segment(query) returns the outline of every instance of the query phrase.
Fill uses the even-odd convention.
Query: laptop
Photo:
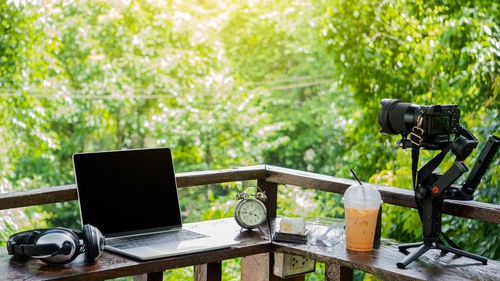
[[[82,224],[90,224],[98,228],[106,238],[106,249],[118,253],[141,260],[147,260],[228,247],[238,244],[232,237],[212,237],[206,234],[183,229],[171,150],[167,148],[155,148],[87,153],[78,153],[73,155],[73,164],[75,173],[81,218]]]

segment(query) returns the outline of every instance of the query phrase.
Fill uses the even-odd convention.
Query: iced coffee
[[[363,185],[353,185],[346,190],[343,200],[344,201],[345,213],[346,248],[350,250],[359,251],[371,251],[373,247],[373,243],[379,209],[382,202],[380,194],[377,190],[372,187]]]

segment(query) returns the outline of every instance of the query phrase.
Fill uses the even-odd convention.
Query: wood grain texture
[[[277,192],[278,184],[276,183],[269,182],[265,180],[258,180],[257,182],[257,186],[264,192],[265,192],[267,199],[264,203],[266,207],[268,220],[270,218],[274,218],[276,217],[277,205]]]
[[[339,178],[296,170],[267,165],[265,166],[268,173],[267,181],[283,184],[288,184],[308,188],[324,191],[343,194],[349,186],[356,183],[356,181],[347,179]],[[500,205],[471,201],[445,200],[443,208],[443,213],[487,222],[500,224]],[[410,190],[387,186],[365,183],[362,184],[370,185],[379,191],[385,204],[390,204],[412,208],[416,208],[413,190]]]
[[[457,257],[452,254],[441,255],[440,251],[432,250],[403,269],[397,268],[396,263],[402,260],[405,256],[403,253],[399,252],[397,247],[400,243],[390,240],[382,239],[380,247],[375,249],[371,252],[358,252],[347,250],[344,243],[342,242],[332,247],[323,247],[312,245],[285,243],[273,241],[273,251],[304,255],[305,256],[316,259],[317,262],[328,264],[338,264],[346,267],[359,269],[372,274],[383,280],[497,280],[500,275],[500,262],[493,260],[489,260],[487,265],[482,265],[481,263],[474,260],[462,257]]]
[[[19,192],[15,192],[0,194],[0,210],[31,206],[76,200],[78,199],[77,191],[75,184],[61,186],[44,188]],[[176,173],[177,184],[179,188],[202,185],[235,181],[263,179],[266,177],[265,165],[256,165],[258,166],[241,167],[237,167],[229,169],[202,171],[182,173]]]
[[[78,198],[77,194],[76,185],[72,184],[68,185],[54,187],[44,188],[26,191],[6,193],[0,194],[0,210],[39,205],[51,203],[63,202],[75,200]]]
[[[133,259],[107,251],[103,252],[96,264],[89,265],[84,262],[84,255],[80,255],[76,260],[69,264],[58,266],[47,265],[37,259],[30,259],[25,262],[13,260],[8,254],[5,247],[0,247],[0,280],[99,280],[138,275],[150,272],[159,272],[170,269],[194,265],[211,263],[234,258],[262,253],[269,253],[271,249],[269,230],[264,229],[265,233],[258,231],[248,231],[240,232],[240,228],[232,218],[218,220],[184,224],[186,229],[213,235],[220,233],[224,235],[233,234],[235,239],[241,243],[234,247],[205,252],[190,254],[147,261],[141,261]]]
[[[353,279],[353,272],[352,268],[346,267],[339,264],[333,263],[329,263],[331,264],[325,264],[325,281],[352,281]]]
[[[176,175],[179,188],[185,187],[226,182],[246,180],[259,180],[273,184],[287,184],[325,191],[343,194],[347,188],[356,181],[346,179],[267,165],[259,165],[247,167],[218,170],[182,173]],[[77,199],[77,194],[75,184],[20,192],[0,194],[0,210],[75,200]],[[487,222],[500,224],[500,205],[471,201],[444,200],[443,213]],[[413,191],[394,187],[363,183],[373,187],[380,191],[384,203],[407,207],[416,208]]]
[[[216,262],[210,263],[209,264],[195,265],[194,268],[194,281],[220,281],[222,278],[222,265],[220,261]]]
[[[182,173],[176,174],[177,183],[178,187],[184,187],[195,186],[218,183],[238,181],[251,180],[265,179],[267,173],[264,165],[255,165],[257,166],[241,167],[236,167],[228,169],[215,170],[201,171]]]
[[[271,241],[269,228],[264,228],[264,232],[256,231],[242,231],[232,218],[185,224],[187,229],[213,235],[231,235],[241,243],[233,248],[222,249],[148,261],[139,261],[106,251],[98,260],[96,264],[90,265],[85,264],[83,254],[70,264],[55,266],[46,265],[37,259],[30,259],[25,262],[15,260],[8,255],[5,247],[0,248],[0,280],[98,280],[137,275],[148,273],[152,278],[157,279],[160,273],[165,270],[193,265],[199,265],[217,263],[223,260],[260,254],[268,255],[272,252],[281,252],[305,256],[327,265],[327,278],[338,276],[332,264],[342,267],[348,272],[348,268],[356,268],[374,275],[384,280],[497,280],[500,275],[500,261],[489,260],[487,265],[483,265],[479,262],[463,257],[457,257],[451,254],[442,255],[438,250],[431,250],[404,269],[397,268],[396,263],[406,256],[396,248],[400,243],[383,238],[379,247],[370,252],[357,252],[346,250],[343,241],[331,247]],[[269,274],[271,261],[267,260],[262,265],[267,272],[270,280],[279,280]]]
[[[162,281],[163,279],[163,272],[150,272],[152,273],[147,273],[133,276],[133,281]]]
[[[253,255],[249,256],[245,256],[241,258],[241,281],[269,281],[270,271],[270,262],[271,262],[269,253],[263,253],[261,254]]]

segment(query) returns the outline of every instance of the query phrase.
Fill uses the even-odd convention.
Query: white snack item
[[[286,217],[282,219],[280,223],[280,228],[279,232],[283,233],[296,234],[303,235],[306,231],[306,223],[304,218],[298,218],[300,217],[294,218]]]

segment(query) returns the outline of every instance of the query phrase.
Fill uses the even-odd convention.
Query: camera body
[[[437,105],[425,106],[402,102],[396,99],[382,99],[381,103],[383,107],[378,114],[378,121],[382,128],[381,133],[393,135],[400,134],[402,138],[398,143],[401,148],[411,148],[412,160],[412,178],[417,208],[422,222],[424,242],[420,243],[412,243],[398,246],[400,251],[407,253],[407,249],[417,247],[419,248],[403,260],[397,263],[397,268],[403,268],[430,249],[440,249],[444,251],[471,258],[486,264],[486,258],[463,251],[447,237],[443,235],[450,246],[444,244],[441,239],[441,219],[444,199],[465,200],[472,200],[474,192],[500,146],[500,138],[492,135],[488,140],[464,185],[458,186],[452,184],[469,170],[463,162],[477,146],[478,140],[471,132],[460,123],[460,110],[457,105]],[[418,161],[420,149],[442,150],[418,171]],[[456,156],[453,165],[442,174],[434,171],[442,162],[450,151]],[[454,140],[450,142],[450,135],[455,134]]]
[[[460,110],[457,105],[433,105],[429,106],[420,106],[421,111],[423,115],[423,119],[422,128],[427,134],[433,136],[438,135],[442,135],[447,134],[447,135],[459,133],[460,129]]]
[[[381,103],[383,106],[378,115],[378,121],[382,128],[381,134],[399,134],[403,135],[403,140],[399,143],[403,148],[407,148],[411,146],[410,140],[406,140],[406,135],[415,133],[415,127],[419,135],[420,141],[419,146],[425,149],[436,150],[450,145],[450,135],[459,133],[462,129],[460,122],[460,110],[457,105],[433,105],[427,106],[401,102],[400,100],[394,99],[382,99]]]

